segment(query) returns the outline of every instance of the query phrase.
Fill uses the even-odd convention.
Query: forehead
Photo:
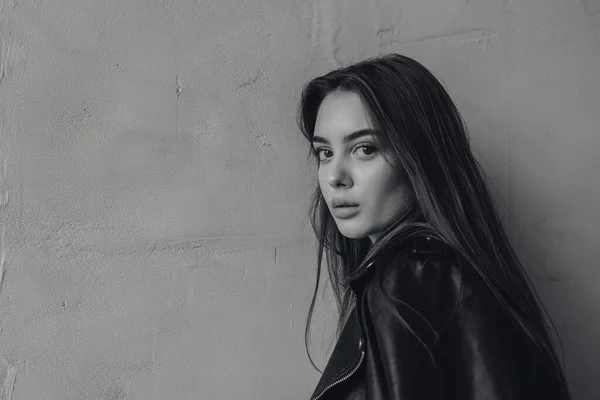
[[[341,139],[348,134],[359,130],[373,128],[368,116],[367,111],[360,97],[356,94],[352,92],[334,92],[327,95],[322,102],[319,108],[315,124],[314,135],[324,137],[333,140]]]

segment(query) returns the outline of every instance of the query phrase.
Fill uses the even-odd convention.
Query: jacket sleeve
[[[494,306],[495,302],[485,299],[484,293],[475,293],[467,282],[456,259],[443,255],[412,255],[397,258],[389,264],[376,267],[373,275],[365,286],[362,298],[362,323],[367,346],[365,359],[366,399],[371,400],[424,400],[475,399],[498,400],[522,398],[518,375],[526,376],[527,371],[518,369],[519,352],[525,351],[507,329],[509,325]]]

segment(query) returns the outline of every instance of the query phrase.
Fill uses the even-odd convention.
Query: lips
[[[359,211],[359,204],[345,200],[339,199],[334,199],[332,202],[332,208],[331,212],[333,216],[339,219],[346,219],[354,217]]]
[[[336,218],[341,219],[346,219],[351,218],[358,214],[359,210],[359,206],[341,206],[339,207],[333,208],[331,212]]]
[[[354,207],[358,206],[358,203],[357,203],[342,199],[333,199],[332,202],[332,208],[345,207]]]

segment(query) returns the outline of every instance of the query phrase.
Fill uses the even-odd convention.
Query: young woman
[[[319,284],[322,257],[325,252],[330,280],[340,309],[336,344],[311,399],[426,400],[460,399],[535,400],[570,399],[568,386],[550,335],[551,321],[508,240],[489,194],[483,174],[470,149],[466,127],[455,105],[439,81],[422,64],[404,56],[392,54],[371,59],[333,71],[310,81],[303,90],[299,111],[299,123],[318,165],[318,183],[311,214],[318,241],[317,280],[305,331],[307,338]]]

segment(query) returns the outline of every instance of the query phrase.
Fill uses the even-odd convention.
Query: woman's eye
[[[362,149],[363,154],[366,156],[370,156],[374,154],[377,150],[374,146],[365,144],[361,145],[360,145],[355,149]]]
[[[331,151],[327,149],[316,149],[315,152],[319,160],[323,160],[329,157],[331,157]]]

